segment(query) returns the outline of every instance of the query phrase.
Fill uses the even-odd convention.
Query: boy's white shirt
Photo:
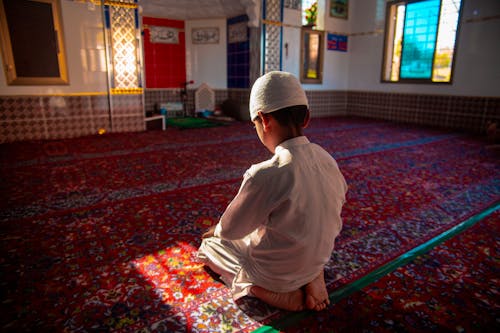
[[[235,299],[248,294],[250,285],[257,285],[276,292],[287,292],[295,290],[312,281],[328,262],[334,247],[334,241],[342,227],[341,212],[348,186],[333,157],[320,146],[310,142],[304,135],[285,141],[276,147],[274,156],[268,160],[251,166],[246,172],[238,193],[226,209],[215,229],[214,237],[229,241],[239,253],[238,260],[241,264],[241,269],[235,275],[232,285],[232,291]],[[208,257],[213,257],[216,253],[207,253]],[[231,255],[229,251],[221,256]],[[205,247],[204,252],[212,252]]]

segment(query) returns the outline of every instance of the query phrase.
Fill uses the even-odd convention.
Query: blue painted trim
[[[105,24],[106,28],[109,29],[110,29],[111,26],[110,21],[109,5],[105,5],[104,8]]]
[[[279,66],[279,70],[282,70],[283,68],[283,26],[281,25],[280,28],[280,46],[279,44],[280,50],[280,55]],[[280,21],[281,23],[283,22],[284,12],[284,0],[280,0]]]
[[[261,71],[260,69],[261,74],[265,74],[265,64],[266,64],[265,60],[266,52],[265,48],[266,44],[266,24],[262,24],[261,35]],[[262,16],[264,20],[266,17],[266,0],[262,0]]]
[[[139,29],[139,18],[138,9],[134,9],[134,14],[135,24],[135,28],[138,29]]]

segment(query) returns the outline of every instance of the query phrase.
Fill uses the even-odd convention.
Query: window
[[[68,79],[66,67],[64,41],[61,21],[59,0],[2,0],[0,6],[0,41],[7,83],[11,85],[45,85],[68,84]]]
[[[324,42],[324,32],[303,27],[301,31],[301,83],[322,83],[323,58]]]
[[[385,45],[382,80],[388,82],[420,82],[424,83],[439,82],[449,83],[452,79],[452,72],[458,24],[461,4],[461,0],[418,0],[416,1],[392,1],[387,4]]]
[[[300,81],[303,83],[322,83],[322,79],[324,39],[324,32],[316,29],[317,28],[318,8],[318,0],[301,0],[302,10],[302,24],[303,26],[301,30],[301,54]]]

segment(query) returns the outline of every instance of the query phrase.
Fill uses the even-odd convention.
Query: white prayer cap
[[[283,108],[299,105],[306,105],[308,108],[308,101],[305,93],[298,79],[290,73],[279,71],[272,71],[262,76],[255,81],[251,91],[249,105],[250,119],[254,121],[259,111],[263,113],[268,113],[279,110]]]

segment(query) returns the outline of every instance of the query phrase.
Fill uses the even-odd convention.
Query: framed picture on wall
[[[178,44],[179,44],[179,33],[177,28],[158,26],[149,26],[150,38],[150,42],[153,43]]]
[[[217,27],[208,27],[206,28],[193,28],[192,31],[192,43],[195,44],[218,44],[219,42],[219,28]]]
[[[346,19],[348,18],[348,0],[330,0],[330,16],[332,17]]]

